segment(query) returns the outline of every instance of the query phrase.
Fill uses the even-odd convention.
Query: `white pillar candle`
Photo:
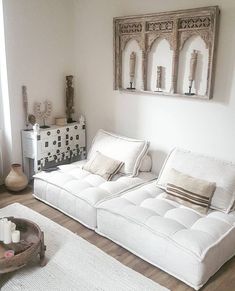
[[[16,224],[12,222],[11,223],[11,230],[12,232],[16,230]]]
[[[4,244],[8,244],[11,243],[11,221],[6,221],[4,224]]]
[[[0,241],[3,241],[4,239],[4,223],[8,220],[6,218],[2,218],[1,220],[0,218]]]
[[[20,231],[18,230],[14,230],[12,233],[12,242],[14,243],[18,243],[20,240]]]

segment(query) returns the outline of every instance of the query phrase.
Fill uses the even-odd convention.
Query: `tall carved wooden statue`
[[[73,76],[71,75],[67,76],[66,77],[66,81],[67,85],[66,92],[66,110],[67,122],[70,123],[74,122],[73,118],[72,120],[72,115],[74,112],[74,89],[72,85]]]

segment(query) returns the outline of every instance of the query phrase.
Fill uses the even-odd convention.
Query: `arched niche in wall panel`
[[[170,47],[169,41],[165,39],[160,37],[155,40],[151,47],[150,51],[148,55],[148,64],[147,69],[148,67],[147,77],[148,75],[147,84],[147,90],[150,91],[157,91],[158,89],[164,92],[168,92],[169,93],[171,89],[172,70],[173,52]],[[157,88],[157,69],[160,65],[160,74],[158,78],[160,78],[160,87],[162,88]]]
[[[205,41],[199,36],[192,36],[186,40],[180,52],[179,57],[178,76],[177,89],[177,93],[183,94],[189,91],[189,85],[190,63],[191,55],[195,50],[197,54],[196,68],[195,71],[195,79],[192,85],[192,92],[199,96],[203,96],[207,95],[207,91],[208,69],[209,52],[206,46]]]
[[[136,56],[135,67],[135,71],[134,86],[137,90],[141,90],[143,89],[142,68],[142,52],[136,40],[132,39],[127,42],[127,43],[122,53],[122,87],[125,89],[129,87],[130,87],[130,56],[132,52],[135,52]]]

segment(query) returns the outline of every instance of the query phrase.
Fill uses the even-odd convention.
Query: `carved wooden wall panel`
[[[138,44],[142,52],[142,90],[147,92],[147,82],[148,78],[147,73],[148,56],[155,41],[159,38],[165,39],[169,42],[170,48],[173,52],[172,70],[171,77],[171,91],[164,95],[172,95],[181,96],[177,91],[178,67],[179,55],[187,40],[193,36],[200,36],[204,42],[209,54],[207,72],[207,87],[205,95],[201,96],[195,95],[192,97],[198,97],[208,99],[213,97],[213,87],[216,45],[217,38],[219,10],[218,6],[212,6],[210,7],[200,8],[153,14],[114,18],[114,90],[123,90],[122,77],[122,55],[128,42],[131,40],[135,40]]]

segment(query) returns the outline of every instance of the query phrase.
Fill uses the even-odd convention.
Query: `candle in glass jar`
[[[18,243],[20,240],[20,231],[18,230],[14,230],[12,233],[12,242],[14,243]]]

